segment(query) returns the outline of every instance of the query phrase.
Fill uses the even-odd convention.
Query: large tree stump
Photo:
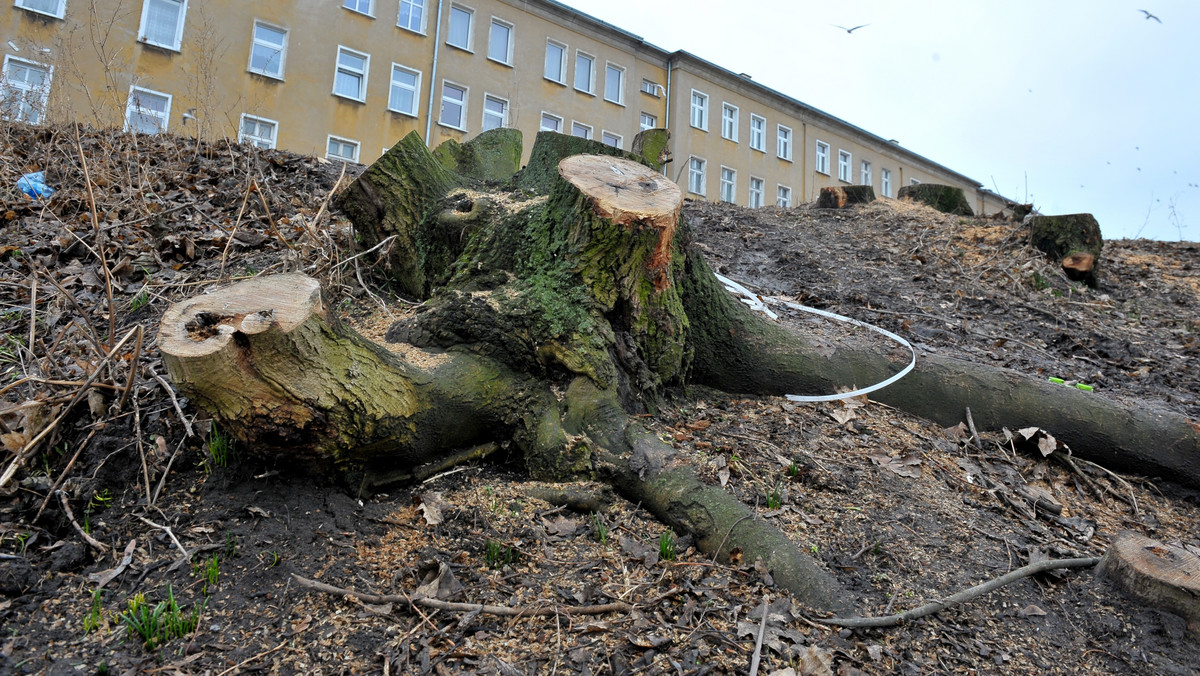
[[[1150,606],[1176,614],[1184,618],[1193,634],[1200,639],[1200,557],[1182,548],[1161,543],[1131,531],[1121,531],[1104,555],[1099,565],[1099,575],[1111,581],[1128,595]]]
[[[866,185],[858,185],[854,186],[843,186],[825,187],[821,189],[817,203],[817,208],[839,209],[858,204],[870,203],[876,199],[873,187]]]
[[[1096,287],[1100,256],[1103,246],[1103,240],[1098,222],[1091,214],[1083,213],[1055,216],[1036,216],[1031,219],[1029,240],[1032,245],[1044,253],[1051,259],[1060,263],[1066,276],[1073,281],[1082,281],[1090,287]]]
[[[973,212],[963,190],[957,187],[945,185],[928,183],[921,183],[901,187],[898,193],[898,199],[910,199],[927,205],[941,212],[955,215],[972,216]]]

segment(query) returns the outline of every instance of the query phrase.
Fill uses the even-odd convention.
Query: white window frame
[[[254,73],[269,78],[280,80],[284,79],[289,33],[288,29],[260,20],[254,20],[252,24],[251,49],[247,68],[248,72]],[[255,68],[254,64],[255,58],[255,50],[261,46],[269,50],[275,51],[276,45],[268,42],[262,41],[256,36],[260,26],[283,34],[282,45],[278,46],[279,51],[277,72],[271,72],[265,69]]]
[[[719,198],[721,202],[736,204],[736,196],[737,172],[734,168],[723,165],[721,165]]]
[[[259,148],[272,149],[276,148],[277,144],[279,126],[278,121],[243,113],[240,119],[238,129],[238,143],[249,143]],[[259,136],[245,133],[244,125],[248,121],[252,121],[257,125],[268,125],[272,127],[272,136],[269,140]],[[259,141],[264,141],[266,145],[259,144]]]
[[[397,19],[397,27],[422,35],[426,34],[427,19],[428,13],[426,10],[426,0],[400,0],[398,4]],[[409,24],[407,25],[402,22],[402,14],[405,3],[410,6],[409,19]],[[420,10],[420,18],[416,21],[417,26],[412,26],[413,7]]]
[[[817,139],[816,146],[814,168],[816,172],[826,175],[830,175],[830,155],[831,145]]]
[[[15,7],[44,16],[48,16],[60,19],[63,19],[65,15],[65,4],[66,0],[54,0],[57,8],[54,12],[49,12],[39,8],[26,4],[32,0],[15,0]]]
[[[49,92],[53,76],[53,66],[10,55],[5,55],[0,76],[0,104],[9,104],[8,96],[18,97],[17,115],[11,118],[7,117],[3,118],[35,124],[40,124],[44,121]],[[27,68],[45,71],[44,85],[37,89],[25,83],[20,83],[9,81],[7,75],[9,68],[9,63],[18,63]],[[24,107],[19,104],[23,102],[29,103],[29,109],[38,112],[36,121],[30,121],[23,112]],[[0,105],[0,114],[5,109]]]
[[[515,38],[515,24],[493,16],[489,28],[488,59],[494,62],[511,67],[512,66]],[[506,30],[506,41],[503,59],[499,58],[494,55],[495,29],[500,28]]]
[[[328,135],[327,140],[325,158],[331,160],[358,163],[361,146],[359,142],[354,140],[332,135]],[[330,142],[336,142],[341,145],[353,147],[354,150],[352,159],[341,155],[331,155],[329,151],[329,146]]]
[[[689,173],[688,188],[689,192],[702,196],[706,196],[706,168],[707,160],[692,155],[689,159]]]
[[[881,194],[886,197],[892,197],[892,181],[891,177],[892,173],[890,169],[886,168],[881,168]]]
[[[540,121],[539,131],[551,131],[557,133],[563,133],[564,118],[546,111],[542,111]],[[556,128],[552,129],[546,127],[545,123],[547,119],[553,120],[556,124]]]
[[[570,134],[573,136],[590,140],[593,138],[594,129],[593,126],[584,124],[578,121],[573,120]],[[582,135],[576,133],[577,130],[581,130],[585,133]]]
[[[872,163],[867,160],[862,160],[860,164],[860,185],[873,186],[873,180]]]
[[[910,178],[910,184],[908,185],[918,185],[922,182],[921,181],[915,178]]]
[[[475,10],[465,5],[455,3],[451,3],[447,17],[447,28],[446,45],[469,52],[473,52],[472,48],[474,28],[475,23],[474,18]],[[467,15],[467,33],[464,44],[457,44],[451,41],[453,33],[452,28],[456,10]]]
[[[569,53],[569,49],[567,45],[552,39],[547,39],[547,43],[543,74],[545,79],[560,85],[566,85],[567,67],[567,57]],[[559,50],[559,59],[558,68],[559,80],[550,76],[549,69],[551,53],[551,46]]]
[[[469,94],[469,87],[451,80],[443,79],[442,84],[441,104],[439,108],[438,119],[438,125],[464,132],[468,131],[466,125],[468,108]],[[446,92],[447,86],[462,91],[462,100],[448,99],[453,104],[462,106],[459,115],[459,126],[448,124],[444,119],[444,114],[447,101],[447,97]]]
[[[337,49],[337,57],[335,61],[335,74],[332,94],[339,97],[359,102],[365,102],[367,91],[367,83],[370,65],[370,55],[344,46],[339,45]],[[354,96],[338,91],[338,75],[344,72],[349,75],[358,76],[360,81],[358,96]],[[357,57],[361,57],[364,61],[363,69],[359,71],[350,67],[342,67],[341,57],[344,52]]]
[[[601,138],[601,142],[612,147],[620,149],[623,144],[623,138],[622,136],[606,130],[602,130]],[[610,139],[613,141],[610,143]]]
[[[649,129],[653,129],[657,127],[657,116],[648,113],[642,112],[639,123],[639,131],[643,131]]]
[[[777,127],[777,157],[787,161],[792,161],[792,147],[793,143],[792,128],[779,124]]]
[[[606,61],[604,99],[609,102],[623,106],[626,74],[626,69],[618,64]],[[616,76],[615,98],[614,99],[611,83],[615,72]]]
[[[586,52],[576,49],[575,70],[573,81],[575,90],[590,95],[594,96],[595,84],[595,67],[596,57]],[[587,88],[581,88],[579,77],[580,71],[579,67],[581,59],[586,59],[588,63],[587,76]]]
[[[764,205],[765,193],[765,180],[758,177],[751,176],[749,179],[749,197],[748,206],[751,208],[760,208]]]
[[[788,186],[777,184],[777,195],[776,206],[783,208],[790,208],[791,202],[792,189]]]
[[[664,89],[661,85],[643,77],[640,91],[655,98],[661,98],[659,91]]]
[[[691,106],[690,122],[692,127],[708,132],[707,121],[708,123],[708,105],[709,99],[708,95],[698,90],[692,89],[690,98]]]
[[[733,142],[738,142],[738,130],[739,116],[740,112],[738,107],[727,102],[722,102],[721,134],[722,138],[729,140]]]
[[[848,183],[852,181],[852,154],[848,151],[839,148],[838,157],[838,180]]]
[[[342,6],[347,10],[370,17],[374,18],[374,0],[343,0]],[[365,12],[361,8],[365,2],[367,8]],[[353,7],[349,6],[353,3]]]
[[[421,71],[393,62],[389,82],[388,109],[393,112],[412,117],[417,117],[419,113],[421,86],[423,75]],[[398,89],[410,89],[406,84],[396,82],[395,75],[398,70],[415,76],[415,81],[412,88],[412,105],[411,110],[404,110],[393,105],[393,93]]]
[[[140,42],[176,52],[180,51],[187,10],[187,0],[143,0],[143,9],[138,34]],[[146,31],[152,3],[168,3],[179,7],[178,18],[173,39],[170,44],[158,42],[147,37]]]
[[[491,129],[501,128],[505,128],[509,126],[509,119],[510,103],[508,99],[485,92],[481,127],[481,131],[487,131]],[[496,117],[495,112],[489,111],[488,104],[490,101],[499,102],[502,106],[499,124],[494,126],[488,126],[488,119]]]
[[[161,115],[157,113],[149,113],[153,116],[161,119],[162,123],[162,127],[157,133],[161,133],[166,132],[169,128],[170,113],[173,99],[172,95],[164,92],[160,92],[141,87],[131,86],[130,89],[126,107],[124,131],[132,131],[130,124],[130,117],[132,112],[134,112],[134,92],[141,92],[152,96],[166,98],[166,104],[165,109]]]
[[[750,148],[765,153],[766,118],[752,113],[750,119],[750,133],[749,144]]]

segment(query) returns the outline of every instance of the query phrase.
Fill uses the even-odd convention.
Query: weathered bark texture
[[[639,157],[649,166],[657,171],[662,171],[665,165],[672,161],[670,150],[670,132],[666,129],[657,128],[643,130],[635,136],[631,146],[631,152]]]
[[[549,193],[558,179],[558,162],[567,157],[579,154],[591,154],[606,155],[628,159],[637,162],[643,162],[640,154],[626,152],[620,149],[587,139],[553,132],[538,132],[529,162],[516,177],[517,186],[522,189],[540,193]]]
[[[1200,639],[1200,557],[1182,548],[1155,541],[1132,531],[1121,531],[1104,555],[1099,565],[1099,575],[1113,583],[1130,596],[1150,606],[1183,616],[1193,634]]]
[[[956,187],[946,185],[925,183],[900,187],[898,194],[898,199],[910,199],[927,205],[944,213],[955,215],[972,216],[973,212],[963,190]]]
[[[818,208],[842,209],[852,205],[869,203],[874,201],[876,197],[872,186],[859,185],[857,186],[845,186],[825,187],[821,189],[817,203]]]
[[[523,135],[518,129],[504,128],[497,128],[479,134],[463,145],[453,139],[446,140],[432,153],[446,169],[459,175],[484,181],[507,181],[519,170],[523,146]]]
[[[1053,260],[1059,262],[1068,278],[1074,281],[1082,281],[1092,287],[1096,287],[1099,262],[1103,246],[1103,240],[1098,222],[1090,213],[1032,217],[1030,224],[1030,243]]]

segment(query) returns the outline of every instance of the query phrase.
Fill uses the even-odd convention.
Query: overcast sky
[[[567,5],[638,35],[664,50],[683,49],[850,122],[975,179],[1009,198],[1033,202],[1043,214],[1090,212],[1099,220],[1104,238],[1143,237],[1173,241],[1200,239],[1200,0],[833,0],[563,0]],[[848,27],[869,24],[849,34],[830,24]],[[1143,7],[1162,20],[1146,19]]]

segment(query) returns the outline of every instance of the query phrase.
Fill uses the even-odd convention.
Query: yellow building
[[[448,138],[463,141],[491,127],[514,127],[524,132],[526,158],[539,129],[584,136],[627,149],[642,128],[670,128],[674,161],[667,173],[695,197],[752,206],[789,206],[813,199],[822,186],[867,183],[883,196],[895,196],[902,185],[926,181],[962,186],[978,212],[1000,212],[1006,202],[973,180],[794,99],[682,51],[668,52],[616,27],[551,0],[303,0],[273,2],[236,0],[15,0],[0,26],[0,47],[4,54],[0,115],[32,123],[70,119],[150,133],[165,131],[200,136],[229,135],[254,144],[366,164],[414,129],[433,148]]]

